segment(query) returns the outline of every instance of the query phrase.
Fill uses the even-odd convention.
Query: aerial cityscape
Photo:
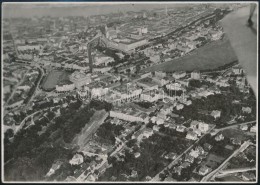
[[[2,115],[2,140],[3,144],[2,169],[4,182],[27,182],[31,181],[52,182],[136,182],[257,182],[257,150],[258,146],[257,133],[257,101],[256,96],[247,80],[246,72],[241,65],[220,22],[229,13],[248,5],[244,3],[197,3],[183,4],[165,3],[157,7],[156,4],[143,4],[138,9],[138,3],[128,3],[122,5],[86,3],[82,5],[72,4],[49,4],[54,6],[26,3],[5,3],[2,7]],[[90,15],[84,8],[94,9]],[[29,12],[31,6],[34,10],[34,14]],[[74,10],[67,14],[69,8]],[[102,6],[99,12],[94,12]]]

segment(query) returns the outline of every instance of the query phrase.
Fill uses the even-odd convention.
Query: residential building
[[[185,126],[179,125],[178,125],[176,129],[176,131],[180,132],[184,132],[186,128]]]
[[[209,173],[212,169],[206,166],[202,166],[199,170],[199,174],[204,176],[205,175]]]
[[[194,157],[190,155],[186,155],[184,162],[185,161],[191,163],[195,162],[194,161]]]
[[[201,76],[199,71],[194,71],[192,72],[191,73],[191,78],[194,79],[199,80]]]
[[[186,139],[193,140],[197,140],[198,138],[196,133],[192,131],[188,131],[190,132],[187,132]]]
[[[241,67],[235,66],[237,67],[233,67],[232,70],[234,74],[239,75],[243,73],[243,69]]]
[[[68,162],[72,165],[78,165],[83,163],[84,161],[84,159],[82,155],[80,154],[75,154],[71,160]]]
[[[253,110],[249,107],[242,107],[242,112],[245,113],[250,114],[252,111]]]
[[[256,128],[257,130],[256,125],[255,125],[250,128],[250,132],[256,132]]]
[[[215,118],[213,119],[219,118],[221,115],[221,111],[215,110],[214,109],[211,113],[211,116]]]
[[[198,126],[198,129],[201,130],[202,133],[204,133],[208,131],[209,129],[209,125],[205,123],[201,122],[200,122]]]
[[[161,71],[155,71],[155,77],[162,78],[166,77],[166,73]]]
[[[215,139],[216,141],[220,141],[224,139],[224,138],[223,134],[220,134],[216,136]]]
[[[186,76],[186,72],[184,71],[178,71],[172,74],[172,76],[176,79],[184,78]]]
[[[56,91],[59,92],[63,92],[70,91],[74,90],[75,86],[74,83],[70,82],[71,81],[67,81],[62,84],[56,85]]]

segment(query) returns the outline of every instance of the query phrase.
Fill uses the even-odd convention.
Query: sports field
[[[65,80],[69,80],[69,77],[70,73],[63,71],[54,70],[50,72],[45,78],[43,82],[42,87],[43,89],[48,91],[51,90],[55,89],[55,87],[60,81]]]
[[[167,72],[180,71],[206,70],[213,69],[223,66],[232,62],[236,61],[237,59],[236,55],[231,46],[229,41],[225,37],[223,40],[219,40],[214,42],[212,42],[202,47],[195,50],[192,54],[176,59],[174,59],[171,61],[159,64],[145,69],[145,71],[149,72],[154,71],[163,71]]]

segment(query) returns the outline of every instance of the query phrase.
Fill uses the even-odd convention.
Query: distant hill
[[[171,61],[159,64],[145,69],[145,71],[149,72],[152,71],[163,71],[167,72],[180,71],[206,70],[211,69],[215,69],[217,68],[233,62],[237,60],[237,57],[233,49],[230,44],[229,40],[225,37],[224,36],[223,40],[219,40],[214,42],[212,42],[202,47],[195,50],[192,54],[182,57],[183,58],[174,59]]]

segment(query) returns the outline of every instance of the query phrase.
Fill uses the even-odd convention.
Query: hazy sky
[[[50,16],[72,16],[70,15],[78,16],[76,15],[85,16],[101,14],[104,14],[121,11],[123,12],[130,11],[134,11],[147,10],[157,8],[165,8],[167,4],[168,9],[169,8],[184,6],[186,5],[182,4],[168,4],[170,3],[164,4],[160,3],[160,4],[151,3],[147,4],[133,3],[128,2],[128,4],[120,4],[117,2],[113,2],[113,4],[108,4],[101,3],[103,4],[83,3],[74,3],[70,2],[70,3],[17,3],[3,3],[2,9],[3,11],[3,17],[20,17],[45,16],[49,15]]]

